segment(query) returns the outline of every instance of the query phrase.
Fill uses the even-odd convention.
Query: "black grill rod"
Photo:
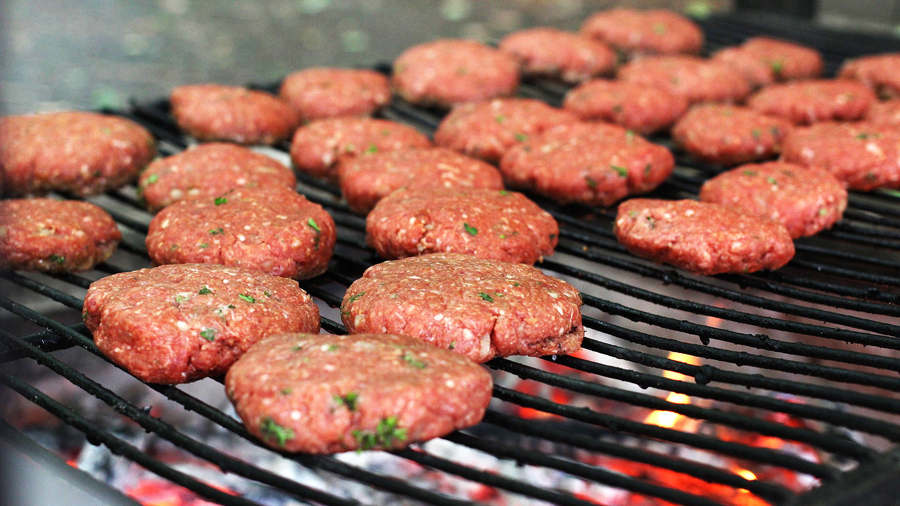
[[[229,494],[205,484],[149,456],[139,449],[115,436],[100,426],[80,416],[76,412],[4,370],[0,369],[0,382],[47,411],[69,425],[84,433],[93,444],[101,444],[107,447],[112,453],[126,458],[148,470],[209,500],[228,506],[261,506],[259,503]]]
[[[764,435],[808,444],[832,453],[860,460],[871,456],[872,450],[857,443],[827,436],[808,429],[801,429],[733,413],[691,404],[679,404],[648,394],[629,391],[571,377],[546,372],[540,369],[503,359],[495,359],[488,363],[493,368],[512,374],[522,379],[538,381],[545,384],[575,392],[654,410],[674,412],[696,420],[702,420]],[[854,417],[859,430],[881,436],[894,441],[900,440],[900,427],[883,421],[859,417]],[[705,386],[692,385],[682,382],[675,382],[670,391],[684,393],[696,391],[700,397],[708,398],[711,390],[720,390]],[[578,364],[577,359],[570,358],[559,363],[568,366]],[[779,411],[775,401],[765,408]],[[837,425],[847,426],[847,418],[838,421]],[[576,369],[592,373],[599,369]],[[822,416],[821,410],[807,410]],[[755,404],[766,404],[757,398]]]
[[[585,305],[598,309],[612,315],[621,316],[633,321],[671,330],[696,335],[705,345],[711,339],[798,356],[836,361],[849,364],[862,365],[900,372],[900,360],[892,358],[852,351],[847,351],[774,339],[764,334],[748,334],[725,329],[717,328],[659,315],[635,309],[587,294],[581,294]],[[858,336],[850,331],[841,331],[828,334],[824,336],[839,340],[846,336],[848,341]],[[702,307],[697,311],[704,311]]]
[[[51,329],[45,329],[45,330],[22,337],[21,339],[45,352],[49,353],[70,348],[74,346],[72,342],[57,332]],[[25,357],[17,348],[6,341],[0,341],[0,364],[14,361]],[[76,332],[87,332],[86,327],[82,324],[77,324],[71,327]]]
[[[139,104],[137,102],[131,101],[129,110],[114,110],[110,113],[129,119],[138,123],[145,127],[155,138],[165,141],[182,150],[188,146],[188,142],[185,137],[181,135],[180,131],[169,114],[161,111],[155,107]]]
[[[900,438],[900,425],[856,414],[806,404],[787,402],[766,396],[702,385],[691,382],[674,380],[659,376],[640,373],[602,364],[596,364],[576,357],[560,356],[554,360],[544,359],[569,368],[598,376],[628,382],[644,388],[653,388],[668,392],[675,392],[698,398],[702,398],[820,421],[876,435],[893,440]],[[679,404],[657,408],[657,403],[649,403],[646,398],[658,399],[645,394],[607,387],[564,375],[552,375],[540,369],[509,362],[515,366],[505,365],[503,370],[524,378],[586,394],[611,399],[604,391],[611,391],[624,402],[641,405],[658,410],[670,411],[694,418],[734,426],[728,418],[731,412],[722,416],[715,410],[696,411],[696,417],[687,411],[679,412],[682,407],[698,407],[693,405]],[[795,434],[809,439],[800,440],[786,434],[768,434],[784,439],[792,439],[825,449],[834,453],[840,453],[845,450],[858,451],[861,445],[848,441],[844,442],[841,449],[825,447],[819,444],[823,436],[815,431],[800,431]],[[749,422],[745,419],[741,423],[744,429],[764,433],[769,429],[748,427],[750,423],[757,423],[757,419]],[[774,422],[770,429],[784,431],[783,425]],[[710,411],[714,412],[714,417],[707,417]],[[824,441],[829,445],[833,441]]]
[[[725,470],[697,462],[621,444],[613,443],[591,435],[585,435],[575,431],[559,430],[552,426],[512,416],[488,409],[482,422],[532,438],[538,437],[544,440],[566,445],[574,449],[581,449],[672,471],[713,483],[717,483],[736,488],[744,488],[764,499],[778,503],[793,495],[791,491],[780,485],[764,482],[760,480],[750,480]]]
[[[606,428],[614,432],[622,432],[710,451],[736,458],[751,460],[759,463],[768,464],[831,481],[840,474],[840,470],[828,465],[814,463],[778,450],[759,448],[722,440],[701,434],[684,432],[633,421],[611,415],[603,414],[585,407],[564,406],[537,397],[494,385],[494,397],[503,401],[557,415],[573,420]],[[870,456],[863,460],[869,461],[877,455],[873,450]]]
[[[643,495],[654,497],[685,506],[723,506],[722,503],[710,500],[704,497],[644,481],[621,474],[605,470],[599,467],[519,448],[493,440],[480,439],[464,433],[453,433],[444,438],[449,441],[466,446],[502,459],[511,459],[521,463],[555,469],[585,479],[609,485]],[[428,454],[424,452],[416,452],[407,449],[402,456],[413,459],[412,452],[423,456]],[[428,460],[423,459],[422,463],[428,465]],[[584,501],[588,504],[595,505],[596,503]]]
[[[201,458],[214,463],[224,471],[239,474],[247,478],[279,488],[299,497],[308,497],[327,504],[354,505],[359,503],[331,496],[273,474],[222,453],[181,433],[169,424],[144,412],[135,406],[49,355],[45,354],[10,335],[26,351],[35,353],[34,358],[57,372],[74,384],[111,406],[117,412],[132,419],[146,429]],[[381,476],[357,469],[361,473],[369,475],[368,480],[360,480],[369,485],[423,500],[433,504],[449,506],[463,506],[471,503],[442,496],[407,484],[402,481]],[[86,350],[111,363],[85,336],[77,334],[56,323],[55,330],[62,332]],[[213,422],[221,423],[223,417],[231,421],[237,432],[226,426],[223,427],[255,443],[253,437],[237,422],[215,409],[221,416]],[[289,454],[281,454],[302,464],[302,459]],[[187,410],[199,412],[196,405],[183,405]],[[159,390],[156,385],[146,384],[152,388]],[[6,335],[6,331],[0,331],[0,335]],[[64,372],[56,371],[56,367]]]
[[[895,350],[900,343],[888,337],[846,329],[828,327],[798,322],[785,321],[774,318],[677,299],[615,281],[583,270],[546,260],[543,265],[545,269],[593,283],[595,285],[650,303],[699,315],[707,315],[756,326],[843,341],[879,346]],[[766,337],[759,343],[751,343],[751,346],[768,347],[776,351],[794,350],[820,354],[819,359],[837,355],[806,345],[800,345]],[[722,329],[715,330],[701,324],[690,324],[692,328],[699,329],[703,332],[725,336],[745,342],[749,342],[744,334]],[[900,335],[900,329],[894,329],[892,325],[873,322],[873,325],[860,325],[890,336]],[[668,323],[672,319],[632,309],[632,314],[646,314],[644,321],[654,320]],[[599,308],[609,303],[596,297],[585,294],[583,298],[585,303]],[[810,308],[799,313],[805,316],[819,312],[823,315],[822,320],[829,321],[832,313]],[[900,362],[876,361],[884,365],[880,367],[894,367],[900,372]],[[855,355],[845,355],[840,361],[853,357],[857,359],[871,361],[863,356]],[[766,303],[760,305],[778,311],[778,308]],[[793,312],[789,304],[785,303],[785,312]]]
[[[890,194],[878,193],[874,193],[858,194],[854,192],[850,192],[848,196],[848,207],[880,215],[885,215],[900,218],[900,210],[897,206],[899,199]],[[888,202],[876,202],[872,200],[877,196]]]
[[[558,244],[557,249],[578,257],[601,263],[605,263],[615,267],[683,286],[733,300],[754,300],[753,304],[766,304],[766,299],[739,292],[718,287],[709,283],[693,280],[680,274],[675,267],[646,266],[651,262],[631,255],[622,247],[593,239],[583,234],[570,232],[566,227],[560,231],[561,238],[580,243],[586,243],[604,248],[614,256],[582,247],[573,247],[565,243]],[[782,283],[802,285],[805,278],[783,274],[775,271],[771,273],[757,273],[753,275],[718,275],[715,279],[728,280],[741,287],[752,283],[755,288],[779,294],[786,292],[797,298],[836,307],[874,313],[889,314],[897,314],[898,310],[892,305],[867,303],[824,294],[811,293],[804,290],[792,289],[788,286],[779,287],[763,282],[753,282],[768,276],[777,275]],[[835,293],[864,298],[871,296],[871,290],[861,288],[847,292],[842,286],[819,281],[814,288]],[[879,292],[889,302],[900,301],[900,294]],[[796,310],[799,306],[789,304],[782,307]],[[829,319],[825,314],[815,316],[815,319]],[[863,325],[868,326],[863,319]]]
[[[83,306],[82,300],[53,288],[45,284],[12,271],[0,271],[0,276],[20,286],[51,299],[73,309],[81,310]]]
[[[772,378],[759,373],[753,374],[733,372],[709,365],[693,365],[641,352],[589,338],[583,342],[583,348],[611,357],[654,368],[676,372],[692,378],[699,385],[707,385],[715,382],[729,384],[746,388],[755,388],[867,408],[894,414],[900,413],[900,400],[885,396],[873,395],[826,386]],[[651,385],[658,376],[597,364],[603,371],[601,375],[605,377],[633,383],[642,387]],[[618,329],[608,328],[607,333],[618,338]],[[787,403],[793,408],[797,403]],[[727,392],[735,393],[734,389]]]
[[[692,355],[696,357],[726,362],[739,366],[751,366],[764,369],[821,378],[833,382],[840,382],[880,388],[893,392],[900,391],[900,379],[891,377],[796,361],[764,356],[753,353],[732,351],[704,345],[693,344],[667,338],[663,338],[613,325],[591,317],[583,316],[584,325],[589,328],[614,335],[632,343],[669,352],[673,351]],[[583,347],[590,347],[591,338],[584,338]]]

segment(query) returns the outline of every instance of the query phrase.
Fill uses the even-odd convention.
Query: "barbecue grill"
[[[663,472],[751,495],[761,504],[821,505],[895,502],[900,483],[900,339],[900,192],[878,191],[867,194],[852,192],[844,219],[829,231],[796,242],[796,258],[778,272],[700,277],[633,257],[618,244],[611,230],[615,209],[568,207],[537,199],[561,224],[558,253],[538,265],[547,273],[568,279],[584,292],[585,357],[546,357],[529,361],[498,359],[486,364],[500,376],[564,392],[579,402],[523,391],[501,381],[494,387],[494,400],[481,425],[446,436],[444,441],[523,466],[563,473],[593,483],[677,504],[703,506],[722,504],[704,491],[649,480],[650,473]],[[337,488],[320,489],[285,477],[194,437],[178,421],[154,414],[54,356],[57,350],[100,356],[84,324],[66,325],[80,314],[85,289],[99,277],[150,265],[143,242],[151,216],[143,210],[132,185],[93,199],[114,217],[125,234],[118,254],[89,274],[0,273],[0,316],[15,327],[39,331],[0,329],[0,374],[1,383],[84,434],[88,440],[214,502],[229,505],[259,504],[206,484],[142,450],[84,413],[24,380],[7,364],[18,360],[35,361],[164,441],[241,479],[285,492],[299,501],[332,505],[360,504]],[[709,52],[762,33],[793,40],[822,50],[827,74],[832,76],[845,58],[900,49],[900,40],[828,31],[782,19],[728,15],[702,21]],[[300,285],[324,305],[338,307],[344,290],[367,267],[380,261],[365,245],[364,218],[350,212],[333,185],[301,176],[297,190],[326,208],[338,224],[338,243],[328,273]],[[480,470],[478,466],[416,446],[395,453],[396,457],[442,474],[501,489],[514,495],[564,505],[594,505],[589,495],[539,486],[519,476]],[[352,484],[426,504],[457,505],[474,503],[425,488],[414,480],[394,477],[331,456],[285,455],[286,459]],[[184,407],[192,418],[256,444],[233,415],[211,406],[185,386],[141,385]],[[173,155],[190,142],[178,131],[165,100],[108,112],[139,121],[158,138],[161,155]],[[695,197],[701,183],[722,168],[695,162],[677,153],[676,173],[652,195],[670,199]],[[777,470],[820,482],[810,493],[712,464],[717,458]],[[433,133],[441,115],[397,100],[382,116]],[[626,415],[626,411],[666,412],[702,423],[707,430],[662,425]],[[523,84],[520,94],[558,105],[567,89],[551,82],[533,81]],[[815,450],[817,460],[749,440],[773,439]],[[334,311],[323,313],[322,328],[332,333],[345,332]],[[602,458],[633,464],[644,471],[630,474],[602,465]],[[683,450],[711,455],[707,464],[685,456]],[[0,435],[8,440],[19,435],[2,421]],[[690,404],[664,397],[670,392],[690,397]],[[525,410],[542,413],[541,417],[524,417]],[[289,146],[275,146],[284,158]],[[653,140],[672,147],[667,137]]]

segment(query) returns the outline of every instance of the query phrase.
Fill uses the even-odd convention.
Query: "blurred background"
[[[900,0],[784,0],[650,0],[615,2],[606,0],[271,0],[263,2],[241,0],[2,0],[0,8],[0,115],[76,108],[83,109],[124,106],[130,98],[145,100],[165,96],[174,85],[201,82],[237,84],[272,82],[295,70],[316,65],[366,66],[392,60],[406,47],[440,37],[465,37],[491,42],[514,30],[545,24],[575,30],[590,13],[616,4],[638,7],[667,7],[699,17],[738,10],[773,12],[809,19],[831,27],[894,34],[900,19]]]

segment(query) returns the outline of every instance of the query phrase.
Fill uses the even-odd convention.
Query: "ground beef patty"
[[[109,258],[115,250],[121,239],[122,235],[112,217],[100,208],[89,202],[37,199],[13,199],[0,201],[0,269],[25,270],[52,272],[67,272],[88,270]]]
[[[724,205],[758,217],[771,219],[783,223],[793,238],[813,235],[839,221],[847,204],[847,192],[832,174],[820,168],[809,168],[787,162],[768,162],[770,163],[745,165],[723,173],[705,182],[700,189],[700,201]]]
[[[382,258],[393,259],[438,252],[450,252],[467,253],[483,258],[530,264],[543,259],[543,255],[551,255],[558,241],[558,225],[551,215],[521,194],[513,192],[479,189],[447,191],[448,189],[399,190],[381,200],[369,214],[366,221],[367,242]]]
[[[461,189],[470,188],[503,189],[503,180],[498,170],[490,164],[445,148],[425,148],[372,154],[360,157],[348,157],[339,161],[337,168],[342,193],[350,208],[357,213],[366,214],[383,198],[398,189],[417,190],[427,188]]]
[[[499,44],[499,49],[513,56],[519,63],[523,75],[556,78],[569,83],[581,82],[591,77],[609,73],[616,67],[616,53],[605,43],[565,31],[543,27],[515,32],[505,37]]]
[[[705,162],[730,165],[774,158],[781,151],[781,144],[792,124],[785,119],[769,117],[751,109],[737,106],[720,104],[705,104],[694,107],[676,123],[672,130],[673,139],[686,151],[696,158]]]
[[[580,85],[567,93],[563,106],[564,110],[571,112],[583,120],[591,121],[595,120],[615,123],[643,135],[651,134],[669,127],[688,109],[688,102],[684,97],[661,87],[649,85],[635,85],[614,81],[596,79]]]
[[[95,282],[90,287],[84,301],[84,318],[97,346],[105,355],[143,381],[154,383],[182,383],[222,374],[257,341],[269,335],[282,332],[319,332],[319,312],[314,302],[294,281],[247,269],[204,264],[163,266],[112,275]]]
[[[786,264],[794,255],[794,245],[786,228],[778,222],[749,215],[722,205],[698,202],[692,200],[670,201],[647,199],[632,199],[619,206],[614,231],[620,242],[633,254],[662,263],[667,263],[694,273],[708,275],[727,273],[753,272],[762,269],[774,270]]]
[[[474,41],[455,39],[443,39],[415,46],[404,51],[393,64],[392,86],[401,97],[414,104],[447,108],[463,103],[474,102],[515,94],[519,83],[518,62],[511,56],[498,50]]]
[[[280,88],[280,96],[289,102],[297,114],[299,120],[304,121],[343,116],[369,116],[389,103],[391,96],[390,87],[387,77],[375,71],[361,69],[311,68],[290,74],[284,80]]]
[[[331,217],[317,204],[311,202],[291,189],[275,186],[261,188],[236,189],[219,197],[196,200],[183,200],[164,209],[151,220],[146,241],[149,256],[157,264],[210,263],[257,269],[272,275],[298,279],[313,277],[326,271],[335,243],[335,226]]]
[[[866,113],[869,107],[877,100],[873,92],[861,84],[847,80],[811,80],[772,85],[761,90],[749,98],[747,102],[748,107],[767,115],[782,117],[800,125],[832,120],[845,121],[861,119]]]
[[[619,126],[597,123],[576,123],[556,127],[532,138],[507,152],[500,165],[505,180],[512,187],[533,191],[562,203],[576,202],[591,205],[607,206],[631,194],[648,192],[655,188],[670,175],[674,167],[674,158],[667,148],[649,142]]]
[[[863,120],[868,123],[886,126],[900,126],[900,99],[895,99],[872,103],[864,119]]]
[[[889,54],[871,55],[849,60],[844,63],[838,74],[839,78],[853,79],[863,83],[883,98],[891,98],[900,97],[900,53],[887,53]]]
[[[136,178],[139,171],[151,161],[156,151],[154,139],[147,130],[131,120],[90,112],[61,112],[0,118],[0,176],[3,180],[2,187],[7,196],[41,195],[54,190],[84,197],[97,194],[122,185]]]
[[[225,383],[227,393],[247,429],[269,446],[285,451],[324,454],[356,450],[395,450],[477,424],[483,416],[491,397],[492,381],[487,370],[463,357],[407,336],[383,334],[338,335],[280,334],[268,338],[257,344],[228,371]]]
[[[743,75],[728,64],[692,56],[678,55],[676,56],[659,56],[642,58],[620,67],[618,77],[621,82],[639,86],[659,86],[685,98],[689,103],[708,102],[741,102],[751,91],[750,85]]]
[[[812,48],[791,42],[767,37],[755,37],[747,40],[741,46],[724,49],[713,55],[713,59],[726,62],[736,67],[756,86],[764,86],[776,81],[784,81],[800,79],[810,79],[818,77],[822,74],[823,61],[819,52]]]
[[[474,104],[468,104],[454,108],[442,121],[434,135],[435,143],[490,162],[497,162],[509,148],[525,141],[531,136],[554,126],[577,121],[577,117],[570,113],[552,107],[537,100],[516,98],[514,99],[500,99]]]
[[[840,123],[826,122],[813,125],[809,127],[792,129],[784,141],[782,152],[782,160],[807,166],[824,168],[837,177],[845,187],[866,191],[878,188],[900,188],[900,132],[896,128],[864,123]]]
[[[367,118],[334,118],[314,121],[298,129],[294,135],[290,150],[292,161],[297,169],[313,176],[337,182],[337,173],[335,165],[340,157],[363,155],[415,148],[430,147],[432,144],[428,137],[409,126],[387,120]]]
[[[616,8],[599,12],[591,16],[582,24],[581,31],[584,35],[601,40],[630,56],[648,54],[699,53],[704,41],[703,31],[689,19],[674,12],[665,10],[650,10],[642,11],[624,8]]]
[[[170,96],[173,114],[179,126],[186,132],[203,141],[229,141],[245,144],[271,144],[289,137],[299,123],[297,116],[287,102],[270,94],[241,87],[207,84],[181,86],[174,88]]]
[[[573,353],[579,349],[584,335],[580,314],[581,298],[579,292],[566,282],[546,275],[531,266],[481,259],[470,255],[446,253],[428,255],[374,265],[347,289],[341,308],[342,320],[350,332],[386,332],[408,335],[463,355],[477,362],[513,355],[536,356]]]
[[[196,146],[184,152],[155,161],[140,175],[138,189],[150,211],[154,212],[182,199],[215,197],[237,188],[263,187],[272,185],[294,188],[297,181],[292,171],[273,158],[236,145],[223,143],[209,143]]]

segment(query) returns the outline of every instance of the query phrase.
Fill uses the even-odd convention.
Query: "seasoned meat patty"
[[[682,96],[674,93],[663,87],[648,85],[636,85],[615,81],[597,79],[584,83],[567,93],[563,106],[564,110],[571,112],[583,120],[609,122],[617,124],[643,135],[651,134],[669,128],[688,109],[688,101]]]
[[[585,35],[605,42],[629,56],[650,54],[699,53],[704,41],[703,31],[689,19],[674,12],[665,10],[649,10],[643,11],[624,8],[615,8],[598,12],[587,19],[581,27],[581,32]]]
[[[387,120],[367,118],[334,118],[315,121],[298,129],[294,135],[290,150],[292,161],[297,169],[313,176],[333,181],[337,181],[336,163],[341,157],[356,156],[415,148],[430,147],[432,144],[428,137],[411,127],[406,125]]]
[[[900,98],[873,103],[868,110],[866,115],[862,120],[868,123],[886,126],[891,126],[896,127],[900,126]]]
[[[169,265],[112,275],[91,284],[84,301],[84,318],[98,348],[109,358],[143,381],[154,383],[182,383],[222,374],[256,342],[269,335],[284,332],[319,332],[319,312],[314,302],[294,281],[247,269],[206,264]]]
[[[311,278],[326,271],[336,241],[334,220],[317,204],[311,202],[291,189],[278,186],[271,187],[239,189],[215,198],[180,201],[164,209],[151,220],[146,241],[149,256],[156,264],[211,263],[255,269],[274,275],[298,279]]]
[[[350,208],[359,214],[366,214],[383,198],[398,189],[415,190],[429,188],[460,189],[469,188],[503,189],[502,177],[497,169],[485,162],[461,154],[447,148],[425,148],[371,154],[366,156],[345,158],[339,161],[337,168],[342,193]]]
[[[579,292],[566,282],[546,275],[531,266],[489,260],[463,254],[442,253],[386,262],[371,267],[346,290],[341,309],[342,320],[350,332],[386,332],[408,335],[463,355],[477,362],[513,355],[535,356],[573,353],[579,349],[584,333],[580,315],[581,298]]]
[[[515,94],[519,84],[518,62],[511,56],[498,50],[474,41],[457,39],[441,39],[412,47],[403,52],[393,64],[392,86],[396,93],[408,101],[417,105],[449,108],[458,104],[481,101]]]
[[[389,83],[387,77],[375,71],[362,69],[322,68],[310,68],[290,74],[284,80],[280,88],[280,96],[287,101],[296,112],[300,121],[307,121],[333,117],[350,116],[369,116],[389,103],[391,96]]]
[[[505,37],[499,44],[499,49],[513,56],[519,63],[522,75],[554,78],[571,83],[581,82],[592,77],[609,73],[616,67],[616,54],[609,46],[602,42],[573,33],[546,27],[540,27],[515,32]]]
[[[785,81],[818,78],[822,73],[823,61],[820,53],[815,49],[792,42],[766,37],[753,37],[744,42],[741,46],[724,49],[713,55],[713,59],[726,62],[736,67],[756,86],[764,86],[776,81]]]
[[[113,218],[102,209],[88,202],[36,198],[32,199],[13,199],[0,201],[0,269],[22,270],[52,272],[67,272],[88,270],[109,258],[114,252],[122,237]]]
[[[619,241],[633,254],[659,262],[670,264],[694,273],[708,275],[727,273],[754,272],[761,269],[774,270],[784,265],[793,257],[795,250],[790,234],[781,223],[749,215],[722,205],[685,200],[669,201],[646,199],[630,199],[619,206],[614,231]]]
[[[788,162],[768,162],[770,163],[744,165],[723,173],[705,182],[700,191],[700,200],[734,208],[748,214],[780,222],[786,227],[793,238],[809,236],[828,228],[841,219],[847,204],[847,192],[835,176],[823,169],[806,167]]]
[[[383,334],[333,335],[278,334],[257,343],[230,369],[226,377],[226,391],[247,429],[266,444],[280,450],[317,454],[324,454],[354,450],[395,450],[477,424],[483,416],[491,397],[492,381],[489,373],[480,366],[461,356],[407,336]]]
[[[536,136],[509,150],[499,166],[506,182],[513,187],[533,191],[562,203],[576,202],[591,205],[607,206],[631,194],[648,192],[657,187],[670,175],[674,167],[674,157],[665,147],[651,143],[639,136],[618,126],[596,123],[575,123],[556,127]]]
[[[184,152],[154,161],[139,177],[138,190],[150,211],[155,212],[182,199],[206,199],[219,196],[233,189],[262,187],[273,185],[294,188],[296,184],[296,178],[291,170],[273,158],[256,152],[244,147],[225,143],[209,143],[196,146]]]
[[[90,112],[61,112],[31,115],[0,117],[0,178],[4,179],[0,185],[7,196],[43,195],[50,191],[59,191],[83,197],[98,194],[132,181],[152,159],[156,151],[155,140],[146,129],[131,120]]]
[[[490,162],[497,162],[510,147],[526,141],[531,136],[554,126],[578,121],[573,114],[552,107],[537,100],[517,98],[513,99],[499,99],[456,107],[443,119],[434,135],[435,143]]]
[[[886,53],[888,54],[871,55],[849,60],[844,63],[838,74],[839,78],[851,79],[861,82],[883,98],[895,98],[900,97],[900,53]]]
[[[180,128],[202,141],[229,141],[244,144],[271,144],[288,138],[297,126],[299,121],[296,114],[287,102],[270,94],[241,87],[212,84],[182,85],[174,88],[170,96],[173,114]]]
[[[845,187],[866,191],[878,188],[900,188],[900,132],[896,128],[864,123],[843,123],[823,122],[804,128],[794,128],[787,136],[783,145],[782,160],[807,166],[824,168],[837,177]]]
[[[720,104],[705,104],[696,106],[680,119],[672,129],[672,137],[678,145],[697,159],[706,162],[727,165],[732,165],[777,157],[780,152],[783,139],[793,124],[781,118],[770,117],[751,109],[739,106]]]
[[[553,253],[559,231],[557,223],[552,216],[520,193],[484,189],[456,190],[439,189],[399,190],[381,200],[369,214],[366,221],[367,242],[383,258],[392,259],[438,252],[453,252],[466,253],[485,258],[532,264]]]
[[[810,80],[773,85],[765,88],[750,97],[746,103],[749,107],[763,114],[780,117],[801,125],[824,121],[834,120],[845,121],[861,119],[876,100],[875,94],[862,84],[847,80]]]
[[[725,102],[732,103],[741,102],[752,90],[745,76],[726,63],[683,55],[676,56],[659,56],[642,58],[620,67],[618,77],[621,82],[639,86],[659,86],[685,98],[689,103],[710,102]]]

